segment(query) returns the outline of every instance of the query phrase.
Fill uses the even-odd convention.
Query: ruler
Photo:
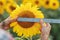
[[[22,22],[40,22],[41,19],[39,18],[18,18],[17,21]],[[42,19],[44,22],[51,23],[60,23],[60,19],[44,19],[46,18]]]

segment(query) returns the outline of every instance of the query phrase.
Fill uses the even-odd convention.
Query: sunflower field
[[[18,14],[19,17],[17,18],[21,17],[26,18],[41,18],[54,19],[60,19],[60,0],[0,0],[0,22],[2,22],[9,17],[12,19],[16,18]],[[33,23],[29,22],[20,22],[16,20],[12,21],[12,22],[8,24],[8,28],[7,26],[5,27],[1,27],[5,30],[6,28],[6,31],[10,32],[14,38],[14,40],[40,40],[40,35],[41,33],[40,28],[41,30],[41,25],[39,23],[31,22]],[[52,25],[50,35],[48,39],[51,40],[60,40],[60,24],[55,23],[51,23],[51,27]],[[0,40],[2,40],[1,38]]]

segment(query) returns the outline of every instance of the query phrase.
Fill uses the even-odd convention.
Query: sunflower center
[[[39,4],[39,1],[37,0],[35,2],[35,4]]]
[[[56,6],[55,2],[54,4],[53,2],[53,6]]]
[[[28,11],[24,11],[20,13],[19,17],[28,18],[35,18],[35,16],[32,12]],[[18,22],[19,25],[24,28],[29,28],[33,26],[34,24],[34,22]]]
[[[0,3],[1,7],[3,4],[1,1]]]
[[[49,1],[46,1],[46,5],[49,5]]]
[[[10,6],[10,8],[12,11],[16,9],[16,7],[12,6]]]

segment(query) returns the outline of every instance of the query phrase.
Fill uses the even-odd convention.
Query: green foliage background
[[[43,14],[44,12],[45,18],[46,18],[50,19],[48,18],[55,19],[60,19],[60,8],[56,10],[51,10],[47,9],[49,10],[43,9],[42,10]],[[60,24],[51,24],[51,26],[52,26],[50,35],[51,35],[53,40],[60,40]]]

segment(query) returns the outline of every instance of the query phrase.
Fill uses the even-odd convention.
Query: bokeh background
[[[58,10],[54,10],[42,8],[40,9],[38,9],[42,11],[46,19],[47,18],[50,19],[48,18],[55,19],[60,19],[60,8],[56,9]],[[49,40],[60,40],[60,24],[55,24],[57,23],[53,24],[51,23],[52,28],[51,29]],[[10,15],[6,12],[5,11],[3,15],[0,15],[0,22],[6,19],[6,18]],[[33,37],[33,40],[35,40],[39,39],[39,37],[41,36],[37,35]],[[10,29],[10,32],[15,35],[14,36],[15,38],[16,36],[16,34],[15,34],[11,31],[13,29]],[[20,4],[21,2],[21,0],[18,0],[17,4]],[[18,40],[20,38],[16,38],[16,40]],[[28,39],[24,38],[22,39],[26,40]],[[60,1],[60,0],[59,0],[59,1]]]

